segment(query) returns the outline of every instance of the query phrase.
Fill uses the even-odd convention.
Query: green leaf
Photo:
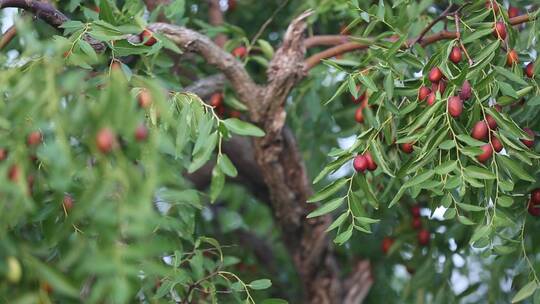
[[[333,182],[317,192],[312,197],[308,199],[307,203],[317,202],[323,200],[327,198],[342,188],[349,180],[344,178],[343,178],[333,181]]]
[[[500,75],[510,80],[523,85],[526,86],[529,84],[525,81],[524,81],[522,77],[520,77],[508,70],[498,66],[494,66],[494,68],[497,72]]]
[[[521,288],[517,293],[512,299],[512,303],[520,302],[521,301],[529,297],[535,292],[538,287],[537,283],[535,281],[531,281]]]
[[[203,147],[201,151],[195,155],[194,155],[192,163],[189,165],[188,170],[189,173],[192,173],[200,168],[209,160],[212,153],[217,143],[218,137],[216,131],[209,136]]]
[[[378,209],[379,204],[378,200],[373,192],[366,179],[364,175],[358,174],[356,176],[358,183],[365,195],[367,199],[369,204],[373,206],[373,208]]]
[[[510,84],[503,82],[498,82],[499,87],[501,91],[504,95],[509,96],[513,98],[517,98],[519,97],[516,91],[514,90]]]
[[[471,42],[476,41],[480,38],[491,34],[493,33],[493,29],[491,28],[487,28],[489,29],[476,30],[476,31],[469,35],[464,35],[463,42],[465,44],[467,44]]]
[[[264,131],[261,130],[261,129],[254,125],[243,121],[236,118],[230,118],[225,120],[224,119],[223,123],[228,130],[239,135],[245,135],[250,136],[261,137],[265,135]]]
[[[443,102],[438,101],[440,102],[437,102],[422,113],[412,125],[407,127],[408,132],[408,136],[415,132],[418,128],[422,126],[432,117],[435,112],[439,110],[439,109],[443,103]]]
[[[421,173],[412,178],[403,184],[403,188],[406,188],[414,186],[422,183],[427,180],[431,178],[435,173],[433,170],[428,170],[428,171]]]
[[[484,168],[472,165],[465,168],[464,172],[467,176],[478,179],[495,179],[496,175],[492,172]]]
[[[307,218],[311,218],[323,215],[331,212],[338,208],[343,203],[344,199],[342,196],[341,198],[337,198],[329,202],[324,204],[320,207],[307,215]]]
[[[491,231],[491,226],[486,226],[488,225],[484,226],[478,226],[472,236],[471,235],[470,243],[473,243],[480,239],[489,235]]]
[[[350,161],[351,155],[345,155],[331,162],[325,167],[321,171],[314,180],[313,183],[314,184],[318,183],[320,181],[330,173],[338,169],[344,164],[349,161]]]
[[[234,109],[241,111],[246,111],[247,109],[246,105],[244,104],[235,97],[232,95],[228,94],[224,99],[225,104],[228,106],[229,106]]]
[[[360,73],[359,73],[357,74],[356,74],[361,82],[368,88],[373,92],[377,92],[378,90],[378,89],[373,81],[370,77]]]
[[[498,196],[497,204],[503,207],[509,207],[513,204],[513,200],[512,197],[508,196],[500,196],[499,198]]]
[[[260,39],[256,41],[257,42],[261,50],[267,59],[272,59],[274,55],[274,50],[270,43],[269,44],[266,40]]]
[[[113,14],[113,9],[111,3],[107,0],[101,0],[99,6],[100,10],[99,15],[100,15],[100,19],[102,19],[110,23],[114,23],[115,22],[115,18]]]
[[[270,280],[268,279],[261,279],[250,282],[248,285],[251,289],[256,290],[261,290],[266,289],[272,286],[272,284]]]
[[[457,205],[461,208],[467,211],[475,212],[484,211],[485,209],[485,207],[478,206],[469,204],[461,203],[458,202]]]
[[[353,225],[350,225],[347,230],[339,234],[334,240],[334,242],[340,245],[344,244],[345,242],[349,240],[352,235],[353,227]]]
[[[501,156],[496,158],[504,165],[501,167],[508,169],[508,170],[519,178],[530,182],[536,182],[535,178],[532,176],[525,170],[519,166],[519,164],[509,157],[505,156]]]
[[[453,160],[449,160],[439,165],[434,169],[435,173],[439,174],[440,175],[444,175],[449,173],[457,169],[457,161]]]
[[[456,209],[452,208],[448,208],[445,212],[444,214],[444,218],[448,220],[454,218],[456,214]]]
[[[325,231],[328,232],[338,227],[348,218],[349,214],[346,212],[344,213],[343,213],[335,220],[334,221]]]
[[[455,143],[454,140],[447,140],[443,142],[439,145],[439,147],[440,149],[445,150],[449,150],[455,147]]]
[[[236,168],[227,155],[222,153],[218,155],[218,159],[217,163],[221,170],[228,176],[232,177],[236,177],[238,173]]]
[[[383,156],[383,153],[379,142],[377,141],[371,141],[370,145],[370,149],[372,156],[377,164],[379,165],[386,174],[392,177],[394,177],[393,173],[388,166],[388,165]]]
[[[460,215],[458,217],[458,221],[463,224],[466,225],[474,225],[475,223],[468,218],[464,216]]]
[[[470,136],[466,134],[461,134],[456,137],[462,142],[470,146],[477,147],[484,145],[485,143]]]
[[[222,190],[225,182],[225,176],[221,170],[219,166],[215,166],[212,172],[212,176],[210,188],[210,197],[211,203],[215,202]]]
[[[390,101],[393,97],[394,89],[394,81],[393,76],[391,70],[386,76],[384,82],[385,93]]]
[[[394,206],[399,200],[403,195],[405,191],[405,188],[402,186],[395,195],[392,200],[389,204],[388,208],[390,208]]]
[[[78,41],[78,45],[83,52],[90,57],[92,61],[96,62],[98,60],[97,55],[94,49],[89,43],[82,39]]]
[[[501,41],[497,40],[493,42],[493,43],[486,47],[482,49],[481,53],[475,58],[475,65],[473,66],[478,66],[483,60],[490,56],[493,56],[494,52],[499,48],[500,42]],[[490,33],[494,30],[490,29]]]

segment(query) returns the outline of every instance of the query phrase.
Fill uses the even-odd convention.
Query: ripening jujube
[[[518,8],[513,6],[509,6],[508,11],[508,16],[509,18],[513,18],[519,16],[520,13]]]
[[[491,130],[496,130],[497,128],[497,123],[495,119],[490,115],[486,115],[486,117],[485,118],[488,125]]]
[[[389,237],[384,237],[382,241],[381,248],[384,254],[387,254],[392,246],[394,242],[394,239]]]
[[[497,22],[496,22],[494,26],[493,35],[497,38],[502,39],[500,40],[505,40],[507,35],[506,28],[506,26],[504,22],[499,21]]]
[[[429,244],[430,238],[430,232],[426,229],[422,229],[418,232],[417,236],[418,242],[420,246],[426,246]]]
[[[428,95],[427,99],[427,103],[429,106],[433,105],[436,101],[436,94],[433,92],[432,92]]]
[[[27,137],[27,144],[30,146],[35,146],[40,145],[43,139],[42,133],[39,131],[32,131]]]
[[[483,140],[483,139],[487,138],[488,132],[488,127],[487,123],[483,120],[479,121],[473,126],[473,128],[471,134],[472,137],[479,140]]]
[[[432,90],[425,86],[421,86],[419,89],[418,94],[418,99],[421,101],[425,100],[431,92],[431,91]]]
[[[480,147],[483,152],[477,156],[477,160],[482,163],[486,162],[489,158],[490,159],[493,153],[493,149],[491,145],[490,144],[486,144]]]
[[[507,53],[507,60],[506,62],[507,66],[511,66],[518,63],[519,61],[518,53],[513,49]]]
[[[533,147],[534,145],[535,134],[533,130],[529,128],[524,128],[523,130],[533,139],[529,140],[531,139],[520,139],[523,144],[529,148]]]
[[[353,165],[354,169],[358,172],[363,172],[367,169],[368,165],[368,163],[366,157],[363,155],[358,155],[354,158],[353,163]]]
[[[441,71],[438,67],[434,67],[429,73],[428,78],[432,83],[434,83],[438,82],[442,79],[443,75]]]
[[[153,32],[147,29],[144,29],[139,35],[141,40],[145,46],[150,46],[154,45],[157,41],[157,40],[154,36]]]
[[[469,99],[470,99],[472,92],[472,88],[468,80],[465,80],[461,88],[459,95],[462,100],[465,101]]]
[[[456,118],[460,116],[463,110],[463,102],[459,96],[451,96],[448,100],[448,106],[447,104],[449,114],[453,117]]]
[[[106,154],[110,152],[115,148],[116,144],[116,136],[111,129],[107,128],[102,128],[104,129],[99,130],[96,136],[96,145],[98,149],[101,153]]]
[[[450,62],[451,60],[454,64],[458,64],[461,61],[462,57],[462,55],[460,47],[456,46],[454,46],[451,51],[449,56]]]
[[[421,207],[417,204],[412,206],[411,205],[410,211],[412,216],[416,218],[421,216]]]
[[[152,103],[152,98],[150,92],[146,89],[141,89],[138,94],[137,96],[138,102],[138,106],[141,108],[145,109],[149,107]]]
[[[409,154],[413,152],[413,144],[409,143],[403,143],[400,145],[400,149],[405,153]]]
[[[491,143],[494,151],[498,153],[499,152],[503,149],[503,146],[499,139],[497,137],[493,136],[491,139]]]
[[[530,63],[529,62],[525,68],[525,74],[528,76],[526,77],[532,78],[534,75],[534,64],[535,63],[531,62]]]
[[[528,204],[528,210],[529,214],[536,217],[540,216],[540,188],[536,188],[531,191],[530,198]]]

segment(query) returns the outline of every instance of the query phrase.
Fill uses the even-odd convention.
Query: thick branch
[[[346,43],[350,41],[350,36],[346,35],[315,35],[317,36],[312,36],[305,39],[304,44],[307,49],[317,46],[332,46]]]
[[[343,44],[327,49],[319,53],[315,54],[311,56],[305,60],[305,67],[306,71],[309,70],[319,63],[323,59],[332,57],[355,50],[367,49],[370,46],[366,44],[362,44],[354,42],[348,42]]]
[[[60,25],[69,20],[70,19],[47,2],[34,1],[24,0],[0,0],[0,8],[12,7],[19,8],[26,10],[32,13],[36,16],[52,26],[58,28]]]
[[[197,32],[184,27],[162,23],[155,23],[148,26],[149,30],[162,33],[181,47],[182,49],[200,54],[209,64],[214,66],[221,70],[228,79],[241,100],[245,101],[249,108],[251,113],[255,112],[259,109],[257,97],[262,90],[259,86],[255,84],[243,66],[241,62],[211,41],[208,37]]]

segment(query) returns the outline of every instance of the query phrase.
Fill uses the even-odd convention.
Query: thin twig
[[[284,0],[279,6],[273,13],[265,22],[258,31],[252,39],[250,43],[249,48],[253,45],[264,31],[266,28],[273,20],[279,11],[285,7],[289,0]],[[248,52],[249,54],[249,50],[248,48]]]
[[[430,29],[440,21],[444,19],[448,16],[452,14],[449,13],[454,6],[453,4],[449,6],[439,15],[439,16],[431,21],[421,32],[418,37],[413,40],[409,45],[409,47],[411,47],[418,42],[422,42],[421,41]]]
[[[13,40],[17,33],[17,29],[16,29],[15,25],[12,25],[2,36],[0,39],[0,50],[2,49]]]
[[[456,34],[458,41],[458,43],[460,47],[464,53],[468,60],[469,65],[471,66],[475,63],[469,55],[467,50],[462,42],[461,38],[460,23],[460,18],[458,13],[456,12],[454,15],[456,30]]]

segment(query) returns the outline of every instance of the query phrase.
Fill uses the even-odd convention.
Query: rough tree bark
[[[251,120],[265,130],[266,135],[259,139],[254,140],[255,158],[270,196],[270,200],[276,220],[282,231],[284,241],[292,257],[304,287],[305,302],[310,303],[347,303],[359,303],[370,288],[369,264],[365,262],[361,263],[363,276],[353,273],[354,279],[347,280],[340,277],[337,263],[325,231],[331,221],[331,216],[327,216],[306,220],[306,215],[312,210],[306,201],[311,192],[305,168],[292,133],[284,128],[286,115],[284,104],[291,90],[304,75],[305,67],[303,62],[305,55],[305,47],[303,35],[306,26],[304,20],[310,15],[306,12],[294,20],[289,27],[283,40],[283,44],[271,61],[268,71],[268,83],[264,86],[259,86],[250,81],[245,81],[245,70],[236,60],[230,61],[231,55],[217,49],[209,39],[191,30],[167,24],[150,24],[151,29],[162,33],[186,50],[195,52],[201,55],[210,63],[218,67],[226,76],[242,101],[248,106]]]

